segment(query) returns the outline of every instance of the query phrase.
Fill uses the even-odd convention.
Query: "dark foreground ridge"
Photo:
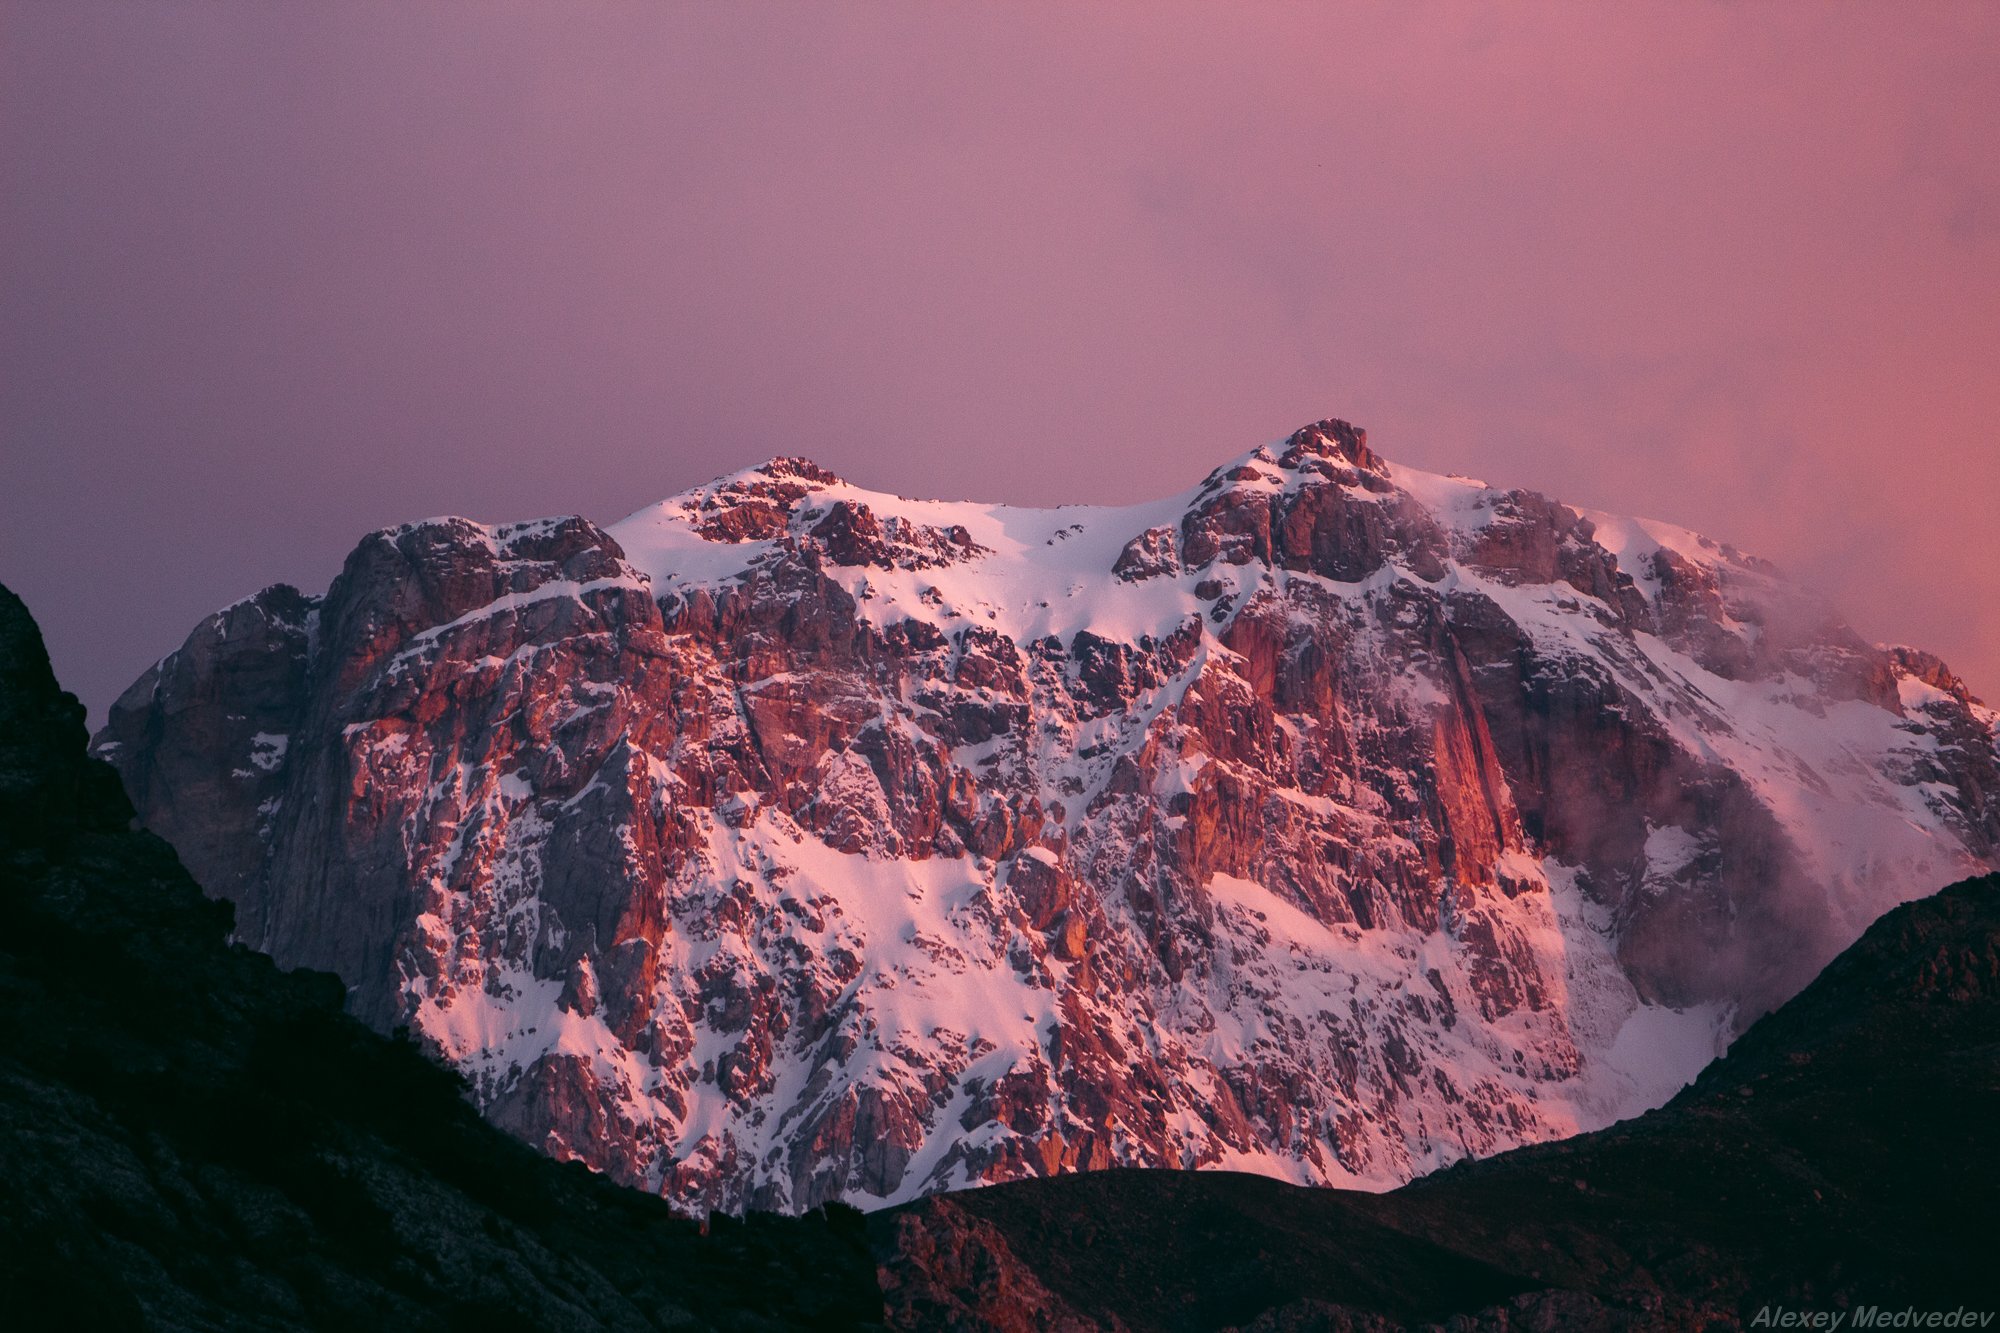
[[[653,1198],[546,1159],[479,1120],[453,1076],[341,1013],[342,985],[328,974],[279,971],[267,957],[227,944],[232,908],[204,898],[164,841],[128,830],[132,811],[111,768],[85,757],[84,709],[54,681],[38,630],[17,596],[0,587],[0,1324],[12,1329],[218,1328],[579,1329],[858,1327],[879,1322],[880,1304],[857,1213],[837,1207],[804,1217],[722,1221],[707,1235]]]
[[[1847,1312],[1841,1327],[1875,1326],[1861,1312],[1996,1312],[1985,1327],[2000,1327],[2000,1152],[2000,875],[1967,881],[1886,914],[1799,996],[1757,1024],[1667,1107],[1596,1133],[1457,1166],[1385,1195],[1300,1189],[1248,1175],[1121,1171],[1016,1184],[930,1199],[870,1218],[893,1322],[909,1327],[1332,1330],[1382,1330],[1440,1321],[1456,1329],[1755,1329],[1760,1310]]]

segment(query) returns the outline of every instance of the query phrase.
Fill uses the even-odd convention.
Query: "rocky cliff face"
[[[380,1027],[407,1025],[470,1077],[488,1117],[534,1143],[695,1208],[893,1202],[966,1183],[1122,1165],[1246,1167],[1304,1182],[1387,1186],[1449,1161],[1599,1125],[1662,1101],[1704,1063],[1733,1024],[1785,999],[1887,907],[1995,862],[2000,826],[1996,717],[1927,655],[1872,647],[1758,561],[1687,532],[1386,464],[1346,422],[1324,421],[1216,471],[1192,492],[1139,508],[1035,511],[909,500],[863,491],[800,459],[777,459],[598,528],[577,518],[497,528],[446,518],[369,535],[323,598],[276,587],[212,617],[120,700],[96,746],[210,891],[234,899],[245,942],[346,979],[353,1011]]]

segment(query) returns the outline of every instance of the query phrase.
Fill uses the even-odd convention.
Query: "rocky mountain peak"
[[[1029,509],[881,495],[792,458],[729,475],[599,528],[575,518],[501,528],[443,519],[365,538],[323,600],[275,591],[210,619],[120,701],[100,738],[148,824],[174,840],[210,891],[234,899],[247,942],[344,977],[354,1011],[384,1029],[405,1024],[468,1075],[488,1116],[531,1141],[697,1208],[900,1199],[969,1182],[1126,1164],[1250,1167],[1303,1181],[1389,1185],[1449,1161],[1601,1124],[1662,1100],[1747,1016],[1786,997],[1885,908],[1992,863],[2000,833],[1995,714],[1953,690],[1942,665],[1872,647],[1766,565],[1684,530],[1386,463],[1349,424],[1330,419],[1240,456],[1186,492],[1134,507]]]
[[[1367,432],[1338,418],[1328,418],[1300,428],[1285,439],[1284,452],[1288,456],[1309,454],[1335,458],[1378,475],[1387,475],[1387,463],[1367,446]]]
[[[831,472],[804,458],[780,457],[670,499],[655,508],[664,521],[681,523],[705,541],[730,544],[769,543],[837,565],[916,569],[948,564],[979,552],[962,525],[940,527],[912,520],[881,505],[888,498],[854,488]]]

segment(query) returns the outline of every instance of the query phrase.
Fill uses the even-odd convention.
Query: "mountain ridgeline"
[[[1449,1163],[1602,1126],[1667,1100],[1751,1019],[1787,999],[1889,907],[1996,865],[2000,812],[1996,717],[1932,656],[1870,645],[1763,562],[1683,530],[1391,465],[1348,423],[1322,421],[1220,468],[1188,492],[1140,507],[1034,510],[907,499],[863,490],[804,460],[782,457],[640,510],[607,530],[575,517],[498,527],[440,518],[366,536],[324,596],[276,586],[211,616],[117,702],[94,750],[115,765],[145,826],[169,840],[207,891],[233,902],[242,943],[344,980],[349,1011],[383,1032],[402,1028],[461,1072],[493,1124],[691,1211],[895,1205],[964,1185],[1126,1166],[1245,1169],[1301,1183],[1387,1188]]]

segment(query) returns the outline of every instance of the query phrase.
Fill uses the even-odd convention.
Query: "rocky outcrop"
[[[121,699],[100,739],[149,825],[173,836],[211,891],[235,900],[243,941],[345,978],[352,1010],[383,1029],[406,1025],[466,1073],[489,1116],[525,1139],[696,1208],[891,1201],[970,1182],[1125,1165],[1249,1166],[1308,1182],[1389,1185],[1450,1161],[1601,1124],[1660,1101],[1707,1059],[1733,1023],[1784,999],[1886,907],[1990,861],[2000,833],[1993,717],[1936,663],[1867,645],[1759,562],[1679,530],[1396,467],[1345,422],[1323,421],[1218,470],[1187,495],[1129,510],[1014,510],[875,495],[799,459],[778,459],[599,528],[576,518],[499,528],[441,519],[367,537],[323,599],[277,588],[211,619]]]

